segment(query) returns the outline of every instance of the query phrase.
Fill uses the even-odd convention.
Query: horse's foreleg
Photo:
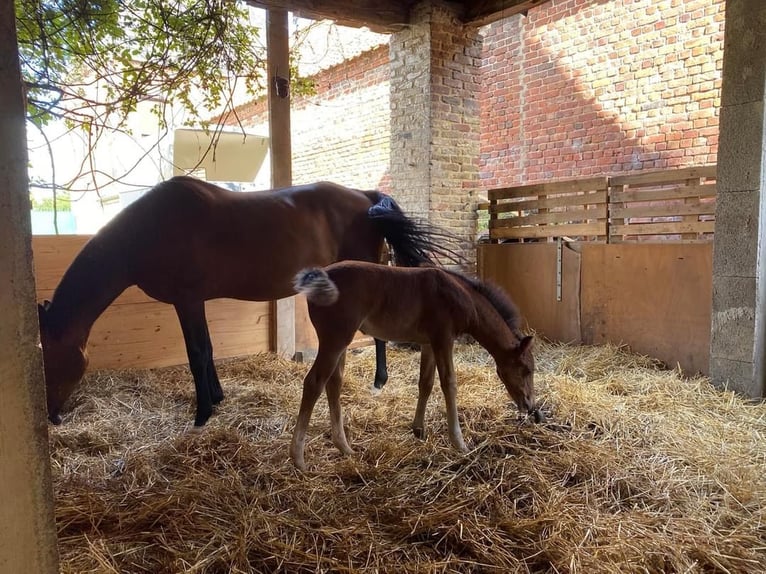
[[[304,380],[302,398],[298,416],[290,446],[290,456],[295,466],[301,470],[305,470],[304,452],[305,440],[309,422],[314,407],[328,380],[335,370],[338,364],[340,353],[327,354],[323,352],[320,342],[320,349],[315,361]]]
[[[212,349],[207,328],[203,301],[189,304],[176,304],[175,307],[181,326],[186,346],[190,369],[195,383],[196,399],[196,407],[195,426],[203,426],[212,414],[213,405],[209,380],[209,364],[212,360]]]
[[[454,447],[461,451],[466,452],[468,449],[464,441],[458,419],[458,415],[456,403],[457,387],[452,352],[453,342],[449,340],[449,343],[442,344],[434,350],[436,365],[439,375],[441,387],[445,398],[448,429],[450,441]]]
[[[380,389],[385,385],[388,379],[386,353],[386,342],[378,339],[374,339],[375,344],[376,366],[374,381],[374,387]]]
[[[436,364],[432,348],[428,345],[422,345],[421,352],[420,372],[418,385],[419,389],[418,398],[412,429],[415,436],[420,439],[425,439],[426,434],[424,420],[427,403],[433,388]]]
[[[340,396],[343,378],[343,374],[345,363],[345,351],[338,360],[338,364],[327,382],[326,391],[330,414],[331,426],[331,435],[333,443],[344,455],[349,455],[353,454],[353,450],[349,445],[347,440],[343,423],[343,416],[342,407],[340,401]]]
[[[213,355],[213,348],[206,320],[204,321],[205,329],[205,333],[207,344],[207,368],[206,370],[208,386],[209,386],[212,403],[216,405],[223,401],[224,395],[217,372]]]

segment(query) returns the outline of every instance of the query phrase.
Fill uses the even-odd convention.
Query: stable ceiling
[[[289,10],[298,16],[313,19],[330,19],[341,25],[358,27],[365,26],[376,32],[385,33],[393,33],[409,25],[411,9],[419,0],[247,0],[248,4],[261,8],[279,8]],[[520,13],[525,13],[528,9],[546,2],[548,0],[462,0],[449,2],[459,8],[457,12],[464,23],[479,26]]]

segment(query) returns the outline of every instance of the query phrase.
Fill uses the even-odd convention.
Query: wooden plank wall
[[[581,316],[582,340],[590,344],[626,343],[635,351],[659,359],[671,367],[678,365],[687,373],[708,373],[711,324],[712,294],[712,243],[690,243],[666,242],[662,243],[629,243],[608,245],[582,244],[582,259],[581,306],[586,311]]]
[[[510,243],[495,245],[480,245],[477,253],[478,273],[482,279],[491,281],[504,289],[517,305],[524,319],[524,324],[552,340],[576,343],[581,342],[580,327],[580,277],[581,269],[580,254],[565,246],[562,251],[561,301],[557,297],[557,245],[552,243],[532,243],[526,244]]]
[[[91,368],[148,368],[188,363],[181,330],[173,307],[151,299],[136,287],[131,287],[118,297],[93,326],[88,346]],[[240,356],[269,350],[269,302],[248,302],[226,299],[206,302],[206,311],[216,359]],[[89,236],[33,236],[33,247],[38,300],[50,299],[62,275]]]
[[[686,373],[708,373],[712,292],[712,243],[634,243],[612,244],[585,242],[563,251],[562,301],[557,301],[555,288],[556,244],[521,244],[479,245],[478,250],[480,276],[501,286],[513,297],[531,329],[551,340],[601,344],[607,342],[629,345],[634,351],[657,358],[673,368],[678,363]]]

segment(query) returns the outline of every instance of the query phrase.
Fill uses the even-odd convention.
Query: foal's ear
[[[520,354],[523,354],[527,352],[531,351],[534,339],[533,336],[524,336],[520,341],[518,349]]]

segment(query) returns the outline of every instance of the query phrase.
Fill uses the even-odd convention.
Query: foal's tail
[[[392,249],[394,262],[397,266],[414,267],[425,265],[440,265],[434,258],[438,257],[463,266],[466,262],[465,258],[457,252],[460,239],[444,230],[430,224],[409,218],[391,196],[378,192],[367,192],[374,204],[368,210],[368,217],[376,223]]]
[[[310,268],[300,271],[294,278],[293,285],[296,291],[305,295],[310,302],[324,306],[328,306],[333,304],[337,301],[339,294],[338,288],[323,269],[319,268]]]

